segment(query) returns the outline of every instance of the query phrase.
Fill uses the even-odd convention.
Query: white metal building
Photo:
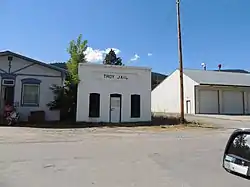
[[[80,81],[78,89],[77,115],[76,120],[79,122],[104,122],[113,123],[128,122],[151,121],[151,69],[138,67],[118,66],[114,66],[98,64],[83,63],[79,65],[79,77]]]
[[[238,73],[214,71],[196,70],[191,70],[185,69],[183,77],[184,81],[184,105],[185,113],[196,114],[250,114],[250,74],[246,73]],[[151,92],[151,106],[152,112],[180,113],[179,70],[176,70]]]

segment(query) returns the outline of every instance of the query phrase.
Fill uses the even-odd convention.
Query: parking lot
[[[250,182],[244,179],[236,177],[227,173],[222,169],[221,165],[223,150],[229,135],[233,131],[230,129],[211,129],[199,128],[155,130],[135,128],[105,128],[53,130],[25,128],[7,128],[2,127],[0,130],[0,187],[40,187],[45,186],[76,187],[89,186],[112,187],[127,187],[131,186],[146,187],[160,186],[183,187],[212,187],[210,186],[220,187],[249,186]]]

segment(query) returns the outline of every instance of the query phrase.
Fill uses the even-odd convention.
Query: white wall
[[[151,93],[151,108],[152,112],[158,113],[180,113],[180,97],[179,70],[176,70],[153,90]],[[186,114],[186,101],[190,99],[191,109],[190,113],[194,114],[195,112],[195,101],[194,99],[195,95],[195,91],[194,86],[199,84],[194,81],[184,74],[183,76],[184,94],[184,110]]]
[[[17,107],[18,111],[20,114],[20,118],[25,121],[29,119],[28,118],[30,111],[36,111],[40,110],[45,111],[45,115],[46,120],[50,121],[59,120],[60,118],[60,112],[58,111],[52,111],[46,106],[49,102],[54,100],[54,96],[52,92],[49,88],[53,84],[61,85],[61,78],[55,77],[42,77],[21,76],[17,76],[16,79],[15,93],[15,97],[14,102],[19,102],[19,107]],[[25,78],[35,78],[41,80],[40,87],[40,102],[38,107],[25,106],[21,106],[21,94],[22,84],[21,80]]]
[[[36,76],[40,75],[51,76],[61,76],[61,72],[36,64],[33,63],[19,58],[13,57],[13,59],[11,65],[11,72],[13,72],[16,74],[32,74]],[[9,67],[8,56],[1,56],[0,59],[0,68],[5,71],[8,72]],[[23,68],[26,67],[28,68]],[[1,73],[1,69],[0,71]],[[19,70],[21,71],[18,71]]]
[[[11,72],[15,72],[13,73],[16,74],[15,93],[15,97],[13,101],[20,105],[16,108],[20,114],[20,119],[26,121],[31,111],[36,111],[41,110],[45,111],[46,115],[46,120],[52,121],[60,119],[60,111],[50,111],[46,104],[53,100],[54,96],[50,88],[51,84],[62,85],[63,81],[61,76],[61,72],[39,65],[33,63],[25,60],[13,57],[11,68]],[[33,78],[41,80],[40,89],[40,103],[38,107],[31,107],[21,106],[21,93],[22,85],[21,80],[25,78]],[[0,74],[5,73],[1,70],[8,72],[9,67],[8,62],[8,57],[3,55],[0,59]],[[1,89],[1,83],[0,86]]]
[[[115,93],[122,94],[122,98],[121,121],[124,122],[147,121],[151,121],[151,69],[122,66],[106,66],[98,64],[79,64],[79,74],[80,82],[78,88],[78,94],[77,117],[77,121],[92,122],[109,122],[109,110],[110,100],[109,95]],[[100,93],[100,118],[89,118],[89,93]],[[130,98],[131,94],[139,94],[141,98],[141,118],[130,118],[131,109],[130,106],[131,101]],[[110,80],[104,78],[104,74],[108,74],[123,75],[129,78],[126,80]]]

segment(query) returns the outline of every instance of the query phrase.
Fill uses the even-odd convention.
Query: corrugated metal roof
[[[227,72],[223,72],[206,70],[196,70],[184,69],[184,74],[189,77],[195,81],[200,84],[212,84],[217,85],[244,86],[250,86],[250,74],[248,73],[239,73]]]

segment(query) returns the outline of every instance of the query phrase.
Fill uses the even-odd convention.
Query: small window
[[[91,93],[89,96],[89,117],[100,117],[100,94],[96,93]]]
[[[23,84],[22,93],[22,105],[25,106],[25,105],[28,106],[38,106],[39,104],[39,99],[40,85],[38,84]]]
[[[134,118],[140,118],[140,107],[141,109],[140,104],[140,95],[138,95],[134,94],[136,95],[131,95],[131,117]]]
[[[7,86],[14,86],[15,85],[15,81],[12,79],[3,79],[2,81],[2,85]]]

